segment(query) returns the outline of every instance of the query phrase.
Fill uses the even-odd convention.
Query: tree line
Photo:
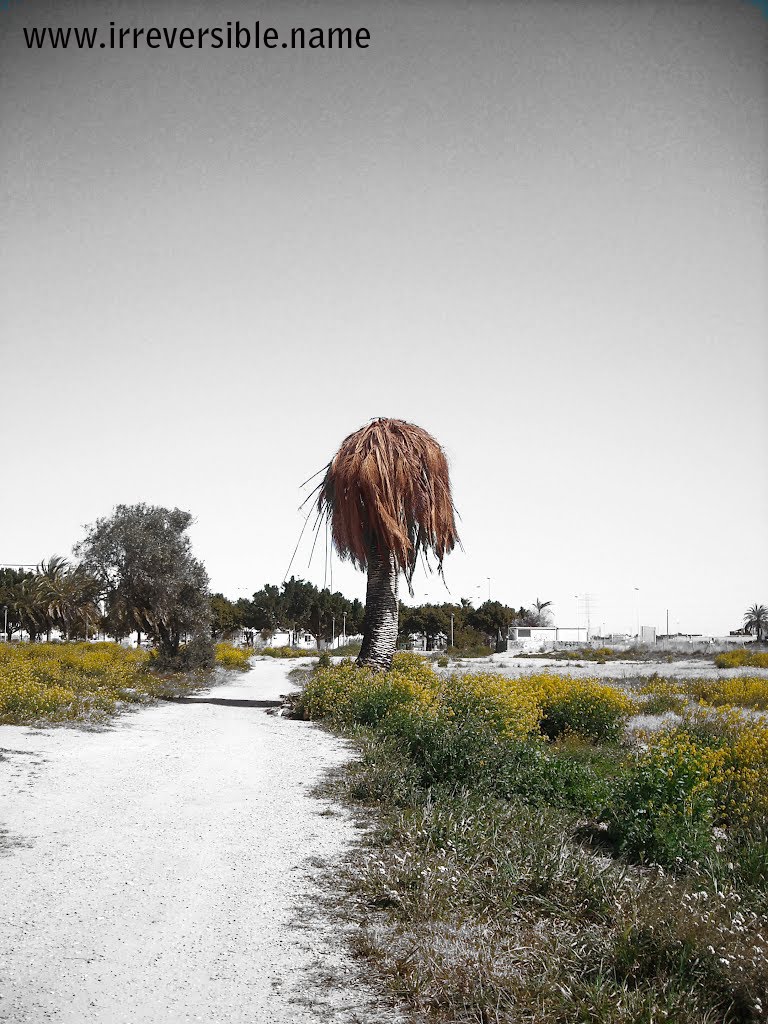
[[[187,531],[193,520],[190,513],[141,504],[116,507],[112,515],[87,526],[85,538],[74,547],[75,562],[55,555],[32,569],[0,568],[0,627],[9,640],[24,631],[32,642],[59,631],[65,639],[79,639],[101,633],[120,640],[134,633],[152,640],[166,657],[176,657],[182,645],[195,638],[199,643],[233,636],[242,629],[257,632],[267,641],[280,631],[311,633],[321,646],[343,635],[355,636],[364,632],[365,604],[293,576],[280,585],[266,584],[247,599],[230,600],[220,593],[211,594],[204,564],[193,556]],[[406,645],[413,636],[423,637],[427,649],[434,648],[443,637],[457,649],[493,647],[505,638],[509,625],[549,625],[551,602],[537,599],[532,606],[515,608],[490,599],[476,608],[464,597],[456,603],[398,605],[398,642]],[[744,613],[744,629],[762,641],[768,632],[768,608],[756,603]]]
[[[340,593],[318,588],[305,580],[293,577],[281,586],[267,584],[250,599],[229,600],[222,594],[214,594],[211,599],[214,635],[224,637],[244,628],[258,631],[266,641],[279,632],[309,632],[320,642],[329,643],[343,635],[350,636],[359,635],[363,630],[365,607],[358,599],[350,600]],[[506,637],[507,627],[514,625],[548,625],[551,602],[537,600],[530,609],[522,606],[516,609],[497,601],[488,601],[476,608],[464,597],[458,603],[426,604],[415,606],[400,604],[398,642],[405,646],[413,636],[423,637],[427,649],[433,649],[442,638],[460,649],[493,646]]]
[[[330,643],[341,635],[353,636],[362,632],[365,607],[358,599],[350,600],[339,592],[331,592],[328,588],[320,589],[311,583],[299,578],[292,577],[280,586],[266,584],[249,599],[243,598],[233,601],[218,593],[211,595],[211,605],[213,620],[212,627],[215,637],[225,637],[240,629],[257,631],[266,642],[280,632],[296,634],[300,632],[310,633],[321,643]]]

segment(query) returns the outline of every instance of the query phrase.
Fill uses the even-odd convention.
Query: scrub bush
[[[319,652],[316,650],[302,650],[286,646],[280,647],[266,647],[259,650],[257,649],[254,653],[273,658],[296,658],[319,657]]]
[[[620,848],[642,858],[667,865],[701,859],[714,850],[714,826],[725,827],[733,832],[763,830],[768,822],[768,722],[746,721],[730,708],[713,712],[703,708],[688,715],[680,726],[663,732],[635,756],[617,789],[616,798],[609,816],[610,831]]]
[[[751,651],[745,648],[738,648],[733,650],[717,654],[714,658],[714,664],[719,668],[752,667],[768,668],[768,652],[764,651]]]
[[[224,642],[216,643],[215,652],[215,656],[216,664],[226,669],[242,671],[247,671],[250,667],[250,657],[254,651],[237,647],[230,643]]]
[[[75,643],[71,644],[0,644],[0,724],[25,724],[41,720],[55,722],[80,719],[91,716],[100,717],[113,712],[119,702],[139,701],[155,695],[158,681],[147,671],[151,656],[144,650],[129,650],[112,643]]]
[[[635,703],[625,694],[612,686],[601,683],[593,679],[575,679],[567,676],[549,675],[529,676],[542,707],[541,731],[551,739],[570,733],[599,742],[617,742],[622,736],[629,716],[637,710]]]

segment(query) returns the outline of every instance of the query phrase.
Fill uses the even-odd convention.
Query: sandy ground
[[[316,909],[319,865],[342,855],[356,835],[350,816],[308,794],[326,769],[352,756],[345,744],[311,725],[282,718],[247,702],[272,701],[292,689],[285,664],[259,661],[252,670],[184,703],[167,703],[125,714],[106,730],[0,728],[0,827],[6,832],[0,853],[0,1020],[17,1024],[75,1022],[107,1024],[203,1021],[213,1024],[301,1024],[322,1021],[345,1023],[397,1020],[350,971],[339,929]]]
[[[718,669],[709,661],[698,660],[666,662],[609,661],[603,664],[587,661],[560,661],[549,658],[515,658],[514,654],[497,654],[490,658],[451,663],[450,670],[475,671],[491,669],[512,677],[518,677],[543,672],[549,672],[567,675],[577,678],[589,677],[611,679],[627,679],[650,676],[655,673],[664,677],[714,679],[735,676],[759,676],[768,678],[768,669],[748,668]]]

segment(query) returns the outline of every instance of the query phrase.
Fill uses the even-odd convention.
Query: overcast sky
[[[302,526],[300,483],[328,462],[343,437],[376,415],[416,421],[436,436],[449,455],[464,547],[446,562],[446,583],[417,574],[415,600],[491,595],[516,606],[550,598],[559,625],[575,624],[577,594],[592,594],[592,626],[628,632],[639,622],[688,632],[725,632],[740,625],[746,605],[768,601],[768,340],[766,16],[742,0],[631,2],[242,3],[16,3],[0,15],[3,261],[0,365],[3,447],[0,562],[31,562],[70,551],[86,525],[121,503],[146,502],[189,509],[197,519],[191,537],[215,588],[234,598],[283,578]],[[367,27],[371,46],[356,51],[26,49],[22,26],[217,26],[238,18],[248,25]],[[330,582],[321,538],[310,566],[308,530],[291,570],[321,586]],[[333,587],[362,598],[365,578],[334,560]]]

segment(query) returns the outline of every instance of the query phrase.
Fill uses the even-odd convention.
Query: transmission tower
[[[589,640],[591,633],[591,619],[596,607],[597,602],[593,594],[589,593],[585,593],[580,596],[586,622],[586,632],[587,640]]]

